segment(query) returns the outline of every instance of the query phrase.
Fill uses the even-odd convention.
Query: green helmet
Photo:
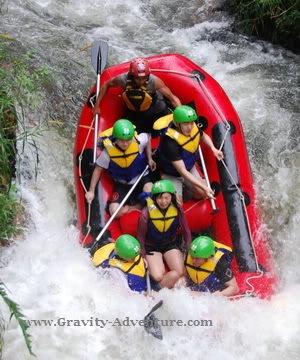
[[[123,259],[130,259],[134,258],[140,254],[141,250],[141,246],[138,240],[132,236],[127,234],[125,234],[118,237],[115,243],[115,252],[117,255]]]
[[[175,108],[173,114],[173,118],[175,123],[182,123],[196,121],[198,117],[195,111],[192,107],[186,105],[182,105]]]
[[[113,127],[113,130],[112,135],[116,138],[125,140],[129,140],[133,138],[134,136],[134,129],[133,125],[129,120],[125,119],[120,119],[116,121]]]
[[[175,188],[173,184],[170,180],[159,180],[154,183],[152,187],[151,192],[152,195],[168,192],[172,194],[176,193],[175,192]]]
[[[189,249],[189,253],[192,257],[199,258],[204,258],[206,259],[215,254],[215,248],[213,240],[210,237],[206,236],[199,236],[191,242]]]

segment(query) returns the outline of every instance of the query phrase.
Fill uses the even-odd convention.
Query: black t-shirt
[[[168,171],[164,165],[164,161],[161,160],[166,159],[170,162],[176,161],[180,160],[183,160],[182,151],[183,151],[181,146],[175,140],[170,137],[166,135],[162,137],[159,152],[160,150],[160,167],[162,171],[164,173],[179,177],[181,176],[176,170],[174,166],[172,171]],[[200,136],[202,137],[203,133],[200,129]],[[166,165],[169,167],[170,169],[170,165]]]
[[[217,264],[214,272],[216,276],[220,281],[223,284],[229,281],[234,277],[231,267],[231,265],[229,265],[225,255],[223,255]]]
[[[164,155],[167,159],[168,158],[170,162],[180,160],[182,159],[181,149],[182,149],[180,145],[173,139],[168,136],[163,136],[163,137],[161,140],[161,146],[160,150]]]

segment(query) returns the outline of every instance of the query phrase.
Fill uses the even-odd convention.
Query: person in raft
[[[231,296],[237,293],[239,289],[235,278],[231,268],[232,254],[232,249],[226,245],[213,241],[209,236],[199,236],[191,242],[185,262],[185,266],[187,275],[187,285],[192,291],[207,292],[211,292],[226,296]]]
[[[156,282],[158,282],[161,288],[172,288],[182,278],[184,279],[185,270],[184,265],[184,258],[182,250],[182,238],[184,238],[187,249],[191,241],[191,233],[184,213],[181,207],[176,200],[175,188],[172,182],[168,180],[160,180],[155,182],[151,190],[151,196],[146,199],[147,204],[143,209],[138,223],[137,234],[137,238],[140,242],[142,246],[142,255],[146,260],[151,278]],[[168,270],[166,273],[165,264],[167,265]]]
[[[210,148],[216,158],[219,160],[223,159],[223,153],[215,147],[210,137],[197,127],[195,122],[198,118],[194,109],[187,105],[183,105],[176,108],[172,114],[156,121],[154,125],[155,129],[160,130],[164,129],[161,139],[159,149],[159,161],[162,178],[170,180],[174,183],[178,200],[181,204],[185,199],[193,199],[198,200],[208,198],[214,199],[214,192],[206,184],[205,180],[201,177],[196,168],[195,164],[199,157],[199,144],[201,140]],[[186,196],[183,196],[183,188],[185,186]]]
[[[126,105],[126,110],[124,117],[130,120],[136,127],[138,133],[144,132],[149,133],[155,138],[158,134],[153,132],[153,125],[154,121],[163,116],[171,113],[170,109],[165,102],[164,97],[168,100],[174,108],[181,105],[180,100],[171,91],[160,78],[150,73],[150,69],[148,61],[143,58],[135,58],[130,62],[129,71],[112,78],[103,84],[101,88],[93,109],[94,116],[102,111],[100,105],[102,100],[105,96],[109,88],[120,86],[123,90],[122,97]]]
[[[85,195],[87,202],[90,203],[94,200],[96,186],[99,180],[102,171],[107,171],[114,181],[114,186],[113,193],[108,203],[108,210],[111,216],[117,209],[131,188],[135,183],[148,164],[151,170],[154,171],[156,167],[156,163],[152,160],[150,139],[148,134],[144,133],[137,135],[131,122],[126,119],[120,119],[115,122],[113,127],[100,134],[103,150],[96,162],[88,192]],[[141,193],[150,193],[153,184],[148,171],[147,171],[140,181],[127,201],[116,214],[116,218],[120,217],[125,214],[134,209],[141,209],[140,202],[138,196]]]
[[[147,292],[146,270],[145,263],[141,256],[141,246],[137,239],[132,236],[124,233],[123,235],[119,236],[115,242],[104,243],[94,254],[92,258],[92,263],[97,267],[101,267],[105,269],[110,269],[110,273],[113,277],[121,279],[131,291],[138,292]]]

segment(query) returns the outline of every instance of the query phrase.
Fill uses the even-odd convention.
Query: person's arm
[[[225,255],[223,256],[222,256],[217,265],[215,269],[215,274],[222,284],[226,287],[222,290],[214,292],[214,294],[218,295],[227,296],[231,296],[235,294],[239,291],[238,285],[236,281],[236,279],[232,271],[231,266],[232,265],[228,264],[228,260]]]
[[[220,291],[215,292],[215,294],[218,294],[224,296],[231,296],[235,294],[239,291],[238,285],[234,276],[231,280],[223,284],[227,287],[226,288]]]
[[[179,217],[180,222],[180,226],[181,226],[183,231],[183,235],[185,240],[186,249],[188,249],[191,242],[191,232],[189,228],[187,220],[184,212],[181,206],[180,208],[180,219]]]
[[[137,238],[141,245],[141,256],[144,258],[146,254],[145,245],[145,239],[147,231],[148,215],[148,211],[147,207],[144,207],[139,218],[136,237]]]
[[[218,160],[222,160],[224,156],[222,151],[217,149],[214,145],[212,140],[207,134],[203,132],[202,138],[201,139],[212,151],[214,155]]]
[[[100,103],[106,94],[109,88],[112,87],[120,86],[121,85],[120,76],[115,76],[117,77],[112,78],[104,83],[101,88],[99,94],[97,98],[93,109],[93,113],[94,115],[102,113],[101,112],[100,107]]]
[[[160,78],[156,77],[155,82],[155,89],[160,92],[163,96],[169,100],[174,108],[180,106],[181,106],[181,102],[178,97],[174,95],[171,91]]]
[[[146,156],[147,160],[148,165],[149,164],[151,171],[154,171],[156,168],[156,164],[152,157],[151,140],[151,138],[149,134],[145,133],[141,133],[138,135],[139,147],[139,152],[142,153],[144,152]]]
[[[100,178],[101,173],[103,169],[97,165],[96,165],[92,175],[92,177],[89,189],[85,196],[86,200],[90,205],[93,200],[95,195],[95,189],[98,182]]]
[[[183,160],[175,160],[177,161],[172,161],[172,163],[174,167],[180,175],[181,176],[188,181],[193,185],[200,188],[205,193],[208,198],[215,199],[213,190],[209,188],[199,179],[198,179],[191,174],[186,168],[184,163]]]
[[[148,138],[147,145],[145,149],[145,152],[149,166],[152,172],[153,171],[156,169],[156,162],[153,160],[152,155],[151,141],[151,137],[148,135],[147,134]]]

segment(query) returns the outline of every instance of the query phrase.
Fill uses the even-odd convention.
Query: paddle
[[[206,183],[209,189],[211,189],[210,181],[209,180],[207,171],[203,155],[202,150],[200,145],[199,144],[199,149],[200,159],[202,164],[203,172],[205,177]],[[217,209],[215,203],[214,199],[210,198],[211,203],[213,211],[212,210],[212,215],[217,213],[221,210],[218,208]]]
[[[92,254],[95,247],[99,241],[102,236],[108,228],[111,223],[114,219],[121,208],[127,200],[138,184],[147,171],[149,167],[149,165],[147,165],[143,172],[140,175],[129,191],[121,202],[118,206],[114,213],[111,216],[108,221],[102,229],[101,231],[95,240],[95,241],[89,251]]]
[[[100,91],[100,76],[102,72],[106,65],[107,60],[108,46],[107,42],[106,42],[102,40],[98,40],[93,42],[91,52],[91,61],[94,68],[97,74],[96,91],[96,100],[98,96]],[[100,115],[96,114],[95,119],[94,142],[93,163],[97,162],[96,161],[97,146],[98,136],[98,122],[99,116]]]
[[[157,318],[153,314],[156,310],[162,306],[164,300],[160,300],[157,304],[153,306],[149,313],[144,317],[144,328],[146,332],[152,335],[156,338],[162,340],[163,338],[161,327],[159,323]],[[147,293],[150,294],[151,292],[150,277],[148,269],[146,274],[147,278]]]

